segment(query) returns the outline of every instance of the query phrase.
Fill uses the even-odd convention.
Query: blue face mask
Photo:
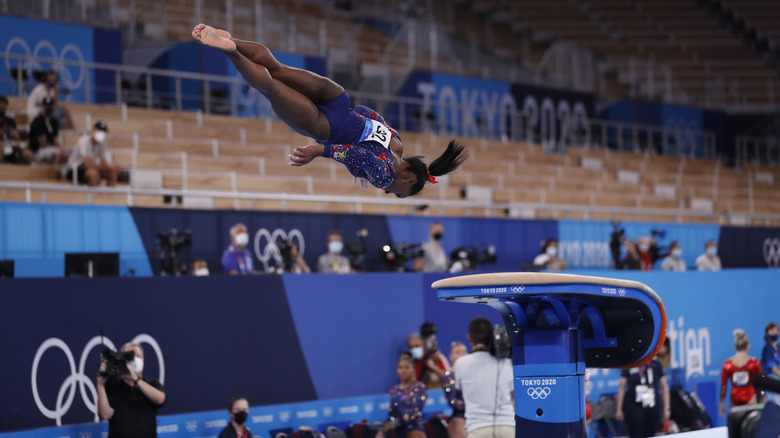
[[[770,342],[776,342],[778,339],[778,334],[774,334],[776,335],[769,335],[768,338]]]
[[[46,108],[44,111],[45,114],[49,116],[53,115],[54,109],[52,108]]]

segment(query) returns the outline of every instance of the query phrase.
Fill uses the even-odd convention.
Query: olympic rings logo
[[[276,242],[280,239],[291,242],[296,239],[298,247],[298,254],[302,256],[304,254],[305,246],[304,238],[301,232],[297,229],[293,229],[288,232],[278,228],[271,232],[264,228],[260,228],[255,235],[254,242],[255,255],[262,264],[266,270],[268,270],[270,261],[274,260],[277,266],[281,266],[283,261],[281,253]],[[265,245],[262,244],[265,238]]]
[[[540,399],[546,399],[550,395],[551,391],[549,387],[538,387],[536,388],[532,387],[527,389],[527,393],[531,398],[535,400]]]
[[[511,287],[511,291],[515,293],[522,293],[525,287],[522,285],[519,286],[513,286]]]
[[[20,47],[23,53],[28,59],[22,64],[22,68],[26,71],[43,70],[43,65],[36,59],[39,57],[46,57],[54,59],[51,69],[57,71],[60,80],[63,86],[67,89],[74,90],[80,88],[86,80],[86,73],[83,65],[84,61],[84,56],[80,48],[74,44],[70,43],[66,44],[59,53],[53,44],[47,40],[40,40],[32,51],[26,40],[20,37],[15,37],[10,39],[5,50],[5,55],[12,55],[12,49],[17,46]],[[73,66],[74,70],[65,65],[66,58],[70,53],[74,59],[69,59],[79,64],[78,67]],[[11,70],[11,57],[5,56],[6,72]],[[74,79],[72,71],[78,71],[78,76]]]
[[[764,259],[768,265],[768,267],[780,267],[780,239],[776,238],[765,238],[763,245],[763,253]]]
[[[78,369],[76,367],[73,354],[67,344],[59,338],[48,338],[39,347],[33,360],[31,376],[31,384],[34,400],[41,413],[48,418],[55,420],[57,426],[62,426],[62,418],[69,410],[74,400],[77,388],[80,393],[86,407],[95,414],[95,421],[99,420],[97,412],[97,391],[92,379],[85,374],[86,361],[89,354],[94,348],[103,345],[115,350],[117,349],[110,339],[104,337],[101,343],[101,336],[94,336],[86,345],[80,357]],[[65,354],[70,370],[70,376],[66,378],[59,390],[54,409],[47,408],[42,401],[38,388],[38,370],[42,357],[51,348],[60,349]],[[139,334],[130,342],[140,344],[148,344],[154,350],[158,359],[160,378],[160,382],[164,384],[165,372],[164,362],[160,347],[154,338],[147,334]],[[88,397],[87,390],[92,397],[90,401]]]

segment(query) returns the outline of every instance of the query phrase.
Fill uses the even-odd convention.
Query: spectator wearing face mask
[[[94,126],[91,133],[83,135],[78,141],[70,156],[65,170],[67,179],[72,181],[75,170],[78,183],[85,183],[91,186],[97,186],[101,180],[105,180],[108,186],[115,186],[121,169],[120,165],[111,163],[107,148],[106,139],[108,129],[105,121],[98,121]]]
[[[249,237],[246,226],[240,222],[230,228],[230,237],[231,243],[223,253],[222,258],[222,264],[224,272],[234,275],[243,275],[255,273],[251,252],[246,249],[249,242]]]
[[[228,407],[228,410],[230,418],[230,423],[222,430],[218,436],[218,438],[252,438],[252,431],[244,425],[249,415],[249,403],[244,397],[235,397],[230,400]]]
[[[41,112],[44,99],[48,97],[54,102],[52,113],[53,117],[57,119],[62,129],[73,129],[70,115],[67,109],[57,104],[59,99],[60,89],[58,81],[58,76],[56,71],[52,70],[46,72],[43,81],[38,84],[32,89],[27,102],[27,114],[29,119],[32,120]]]
[[[347,274],[351,272],[351,266],[349,261],[341,252],[343,249],[343,240],[342,235],[339,231],[335,230],[329,233],[328,238],[328,252],[320,256],[318,260],[318,272],[323,273]]]
[[[67,155],[61,146],[59,138],[60,125],[57,119],[53,117],[54,107],[54,102],[52,98],[47,96],[42,100],[42,109],[39,115],[31,121],[29,132],[29,140],[28,147],[23,154],[28,161],[36,160],[56,164],[64,164],[67,160]]]
[[[639,253],[640,269],[644,271],[653,270],[654,264],[662,258],[667,256],[669,254],[661,253],[656,241],[653,237],[642,236],[637,239],[637,246]]]
[[[696,260],[696,266],[698,271],[721,271],[721,261],[717,254],[717,243],[713,240],[709,240],[705,245],[705,251]]]
[[[671,271],[682,272],[686,271],[687,267],[684,260],[682,258],[682,249],[679,242],[674,241],[676,242],[672,242],[669,248],[669,256],[664,259],[661,264],[661,271]]]
[[[444,235],[444,226],[439,222],[434,222],[430,227],[429,232],[430,236],[429,240],[422,244],[423,256],[414,260],[413,271],[432,272],[447,272],[449,264],[449,260],[446,253],[441,244],[441,241]]]
[[[557,239],[547,239],[542,247],[542,252],[536,256],[533,262],[534,267],[545,270],[564,270],[568,269],[566,262],[559,257],[558,247],[558,243]]]
[[[18,129],[14,119],[8,116],[6,112],[9,103],[7,97],[0,95],[0,148],[2,160],[8,162],[22,164],[26,164],[26,160],[22,160],[21,151],[18,145],[20,138]]]
[[[206,261],[202,259],[198,259],[193,262],[191,270],[191,274],[194,276],[209,276],[210,272]]]

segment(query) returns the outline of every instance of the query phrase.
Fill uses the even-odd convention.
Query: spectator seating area
[[[426,211],[438,215],[476,215],[549,218],[647,220],[779,226],[780,220],[755,219],[751,224],[743,220],[747,215],[776,214],[780,211],[780,195],[775,187],[780,178],[779,168],[750,166],[737,170],[710,160],[695,160],[571,147],[565,155],[543,153],[539,144],[464,139],[472,155],[458,172],[442,179],[442,184],[428,186],[418,199],[459,201],[464,199],[497,204],[506,208],[431,207]],[[127,120],[123,120],[122,107],[69,104],[76,127],[87,127],[87,120],[105,119],[109,127],[109,146],[115,161],[132,170],[136,183],[144,187],[250,193],[359,196],[387,202],[362,204],[281,200],[251,200],[223,197],[183,205],[199,208],[251,209],[404,214],[427,214],[373,189],[360,189],[340,163],[320,158],[301,169],[287,165],[290,148],[312,141],[293,132],[281,122],[203,115],[200,127],[196,113],[126,108]],[[44,166],[0,165],[0,180],[56,183],[71,188],[73,183],[59,180],[60,170]],[[46,202],[128,205],[128,195],[117,193],[90,193],[75,191],[46,191]],[[422,154],[430,160],[439,154],[449,138],[402,131],[406,153]],[[136,206],[171,207],[170,200],[160,195],[138,195],[132,200]],[[0,189],[0,200],[26,201],[29,193],[24,189]],[[64,146],[73,147],[80,132],[64,132]],[[10,110],[21,111],[25,102],[20,99],[11,99]],[[42,190],[31,190],[29,201],[44,201]],[[691,215],[677,215],[678,209]]]
[[[759,50],[710,10],[704,2],[669,0],[550,0],[545,2],[488,0],[467,2],[455,0],[434,0],[425,6],[408,3],[405,15],[436,20],[436,28],[446,34],[447,45],[475,41],[475,50],[460,50],[460,46],[450,47],[450,56],[435,61],[437,71],[484,76],[486,64],[467,61],[476,54],[490,54],[508,65],[520,65],[531,71],[537,68],[547,48],[555,42],[573,43],[591,51],[601,62],[602,83],[599,91],[614,99],[636,95],[678,99],[703,104],[726,102],[745,104],[763,104],[780,100],[780,74],[767,55]],[[258,10],[255,2],[233,1],[233,18],[230,26],[236,35],[249,39],[261,37],[270,47],[330,58],[332,62],[350,61],[364,65],[383,65],[391,69],[409,69],[410,52],[406,37],[393,40],[393,30],[401,29],[402,7],[396,2],[386,2],[367,7],[361,3],[344,8],[306,0],[289,1],[266,0]],[[136,18],[147,26],[159,26],[166,31],[161,37],[171,41],[189,41],[194,18],[191,7],[183,0],[168,0],[142,11]],[[730,7],[775,48],[780,44],[774,17],[780,16],[780,3],[769,0],[752,0],[744,2],[724,2],[723,7]],[[217,2],[204,2],[201,16],[217,26],[228,26],[228,16],[224,6]],[[418,46],[410,57],[417,68],[431,68],[426,35],[419,35]]]

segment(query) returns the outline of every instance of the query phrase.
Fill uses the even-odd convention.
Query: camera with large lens
[[[368,231],[365,227],[356,231],[355,235],[357,239],[353,242],[344,245],[351,263],[351,267],[357,272],[364,272],[366,269],[366,261],[365,261],[367,249],[367,243]]]
[[[489,353],[495,357],[501,359],[511,358],[512,354],[512,345],[511,340],[506,330],[505,326],[501,325],[494,326],[492,338],[489,347]]]
[[[174,275],[178,276],[187,271],[186,266],[179,261],[179,253],[181,249],[190,247],[192,244],[192,232],[189,230],[179,230],[174,228],[167,232],[161,232],[157,233],[157,242],[161,271],[162,275]]]
[[[462,246],[452,251],[451,256],[452,262],[449,269],[449,273],[455,273],[474,270],[479,266],[486,263],[496,264],[497,260],[495,245],[483,243],[467,246]]]
[[[127,363],[134,360],[135,354],[133,351],[114,351],[107,347],[104,347],[102,351],[102,356],[103,360],[106,364],[106,370],[100,374],[104,377],[116,379],[128,373]]]
[[[424,251],[421,247],[421,244],[395,243],[387,243],[381,249],[381,256],[383,261],[390,270],[401,272],[406,271],[406,263],[410,260],[422,257],[424,256]]]

